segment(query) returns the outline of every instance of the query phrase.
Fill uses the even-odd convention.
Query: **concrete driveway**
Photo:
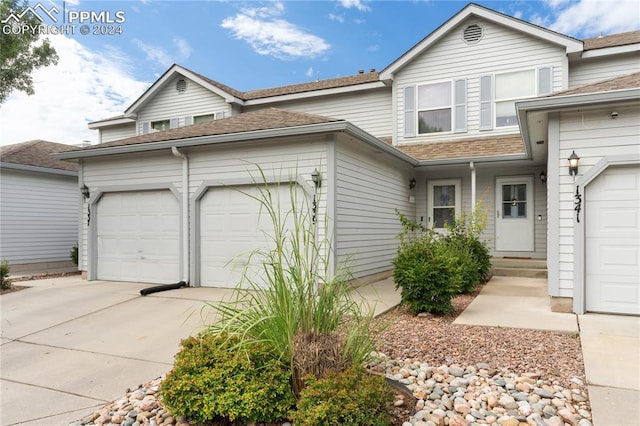
[[[122,396],[127,387],[134,388],[171,370],[174,354],[178,351],[180,340],[199,331],[214,318],[212,309],[206,307],[206,302],[216,302],[230,297],[232,290],[207,288],[186,288],[158,293],[143,297],[138,292],[149,284],[95,281],[88,282],[76,276],[18,283],[33,286],[28,289],[3,295],[0,301],[1,334],[0,343],[1,365],[1,415],[0,424],[7,426],[16,424],[37,425],[65,425],[86,415],[93,409]]]

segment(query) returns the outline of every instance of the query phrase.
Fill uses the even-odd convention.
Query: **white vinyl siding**
[[[414,60],[399,71],[394,80],[394,88],[398,102],[395,108],[396,126],[399,130],[404,128],[404,117],[403,92],[405,87],[412,84],[449,80],[467,79],[467,132],[468,136],[479,135],[486,136],[485,132],[480,133],[480,77],[488,75],[522,69],[533,69],[544,66],[553,67],[552,87],[554,92],[563,90],[563,75],[567,74],[565,50],[561,47],[494,23],[473,17],[461,23]],[[463,30],[470,24],[478,24],[483,27],[483,36],[479,43],[471,45],[466,44],[461,36]],[[423,135],[407,140],[408,143],[425,142],[432,140],[440,142],[459,138],[460,134]],[[493,134],[509,134],[514,132],[514,128],[494,129]],[[404,136],[399,131],[398,142],[403,144]]]
[[[184,78],[188,82],[186,92],[181,93],[176,90],[176,81],[183,76],[178,76],[169,81],[162,89],[155,93],[154,97],[139,111],[137,119],[138,121],[138,134],[145,134],[145,123],[163,120],[176,120],[176,127],[181,127],[188,124],[187,117],[210,114],[214,111],[225,112],[229,117],[231,114],[231,106],[221,97],[191,80]]]
[[[0,170],[0,228],[2,234],[0,240],[0,258],[7,259],[10,265],[52,262],[69,262],[72,247],[78,242],[78,227],[80,195],[76,176],[65,176],[8,169],[4,168]]]
[[[244,112],[270,107],[321,115],[327,117],[346,120],[373,135],[380,138],[393,136],[391,115],[392,105],[390,89],[378,89],[378,90],[358,92],[339,95],[269,104],[246,108]]]
[[[610,116],[611,108],[600,110],[586,110],[582,112],[569,112],[560,114],[559,135],[554,136],[559,139],[559,148],[555,153],[558,163],[559,187],[550,189],[559,192],[559,206],[550,206],[550,208],[559,210],[558,229],[550,229],[548,233],[558,235],[559,250],[556,268],[558,272],[557,286],[550,281],[550,294],[562,297],[573,297],[574,275],[574,258],[576,215],[574,208],[576,186],[568,172],[568,158],[574,150],[580,156],[578,178],[586,172],[602,158],[611,155],[633,155],[638,153],[640,129],[640,106],[615,108],[619,115],[614,121]],[[583,212],[580,220],[584,220]]]
[[[102,143],[123,139],[136,136],[136,125],[132,122],[133,123],[105,127],[99,130],[99,142]]]
[[[368,150],[363,150],[349,142],[338,144],[337,151],[336,200],[337,214],[336,245],[335,249],[339,259],[348,260],[355,277],[360,277],[392,269],[392,260],[397,256],[397,236],[401,230],[400,222],[395,212],[396,208],[410,218],[415,210],[415,205],[409,202],[409,196],[413,194],[409,189],[409,181],[414,176],[411,168],[397,161],[392,161]]]
[[[613,77],[626,75],[638,72],[640,69],[640,53],[635,52],[613,57],[591,58],[574,61],[570,63],[569,85],[569,89],[596,82],[613,78]]]

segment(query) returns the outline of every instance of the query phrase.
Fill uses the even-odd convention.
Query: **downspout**
[[[475,166],[473,162],[470,162],[469,165],[470,165],[471,173],[471,212],[474,212],[476,207],[476,171]]]
[[[189,213],[189,161],[187,156],[179,151],[177,147],[174,146],[170,149],[173,155],[182,159],[182,222],[183,243],[183,281],[188,287],[189,283],[190,263],[190,250]]]

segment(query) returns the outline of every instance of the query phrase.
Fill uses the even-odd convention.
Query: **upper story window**
[[[490,130],[495,128],[518,126],[515,104],[517,100],[546,95],[552,93],[552,80],[553,70],[551,66],[543,66],[538,68],[514,71],[482,76],[480,78],[480,130]]]
[[[418,134],[446,132],[450,132],[452,128],[452,101],[451,82],[443,82],[441,83],[427,84],[417,86],[418,96]]]
[[[407,86],[404,90],[404,135],[408,137],[426,134],[452,132],[466,132],[466,115],[467,111],[466,100],[466,79],[457,80]]]
[[[220,111],[215,113],[197,116],[193,116],[193,124],[195,124],[207,122],[221,119],[225,117],[225,115],[224,111]]]
[[[151,131],[154,132],[167,130],[171,128],[170,121],[171,120],[158,120],[160,121],[155,121],[151,122]]]

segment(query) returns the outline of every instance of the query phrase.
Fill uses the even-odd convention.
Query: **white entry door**
[[[608,168],[590,184],[586,187],[584,216],[585,226],[585,236],[586,308],[589,312],[598,312],[640,315],[640,167],[636,166]]]
[[[533,176],[516,176],[514,177],[501,177],[496,180],[496,210],[495,215],[496,225],[495,229],[496,235],[496,251],[517,252],[521,251],[526,252],[534,251],[534,221]]]

